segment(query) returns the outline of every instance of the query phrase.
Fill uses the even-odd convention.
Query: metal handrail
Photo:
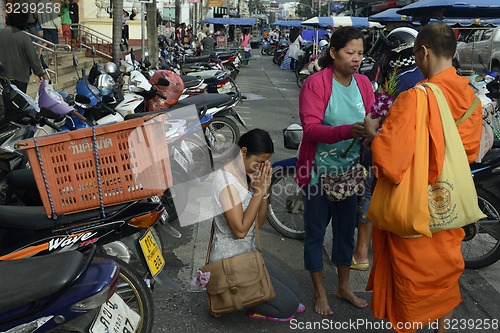
[[[58,49],[66,50],[64,51],[69,52],[71,51],[71,46],[67,44],[56,44],[36,35],[23,31],[25,33],[32,39],[32,43],[40,48],[52,53],[52,59],[54,59],[55,70],[47,68],[47,71],[54,74],[55,78],[54,82],[58,84],[58,62],[57,53]]]
[[[78,30],[78,38],[77,40],[79,48],[83,48],[91,50],[94,48],[97,55],[107,59],[112,60],[112,50],[113,42],[112,38],[82,24],[77,23],[71,24],[70,28],[73,30]]]

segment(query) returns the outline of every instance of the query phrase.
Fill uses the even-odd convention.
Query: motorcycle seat
[[[178,101],[177,104],[173,105],[171,109],[175,107],[180,108],[178,107],[183,107],[189,105],[195,104],[198,110],[204,107],[210,108],[215,107],[220,107],[227,103],[232,101],[232,96],[227,94],[218,94],[214,93],[212,94],[201,94],[189,97]]]
[[[16,206],[0,205],[0,228],[8,228],[26,230],[44,230],[51,229],[56,227],[68,225],[72,223],[86,221],[100,217],[101,213],[100,209],[91,210],[67,215],[58,215],[56,219],[48,218],[43,206]],[[104,211],[107,216],[126,207],[129,203],[128,203],[105,207]]]
[[[225,60],[235,55],[231,52],[224,52],[226,53],[221,53],[217,54],[217,57],[221,60]]]
[[[184,82],[184,87],[187,89],[192,88],[198,86],[201,82],[202,84],[203,80],[194,78],[196,79],[195,80],[185,81]]]
[[[76,251],[69,251],[49,255],[15,260],[0,261],[0,271],[5,272],[0,275],[0,292],[2,296],[0,299],[0,314],[9,311],[51,295],[55,294],[66,286],[74,281],[79,275],[85,262],[83,259],[84,255],[80,252]],[[36,283],[34,283],[33,274],[36,274]]]
[[[205,55],[207,56],[190,57],[186,56],[184,60],[185,63],[197,63],[195,62],[207,63],[209,62],[211,58],[210,55]]]

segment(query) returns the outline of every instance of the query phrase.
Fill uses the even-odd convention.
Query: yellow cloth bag
[[[445,154],[444,163],[442,171],[435,182],[428,187],[430,222],[430,228],[431,232],[460,228],[468,224],[474,223],[480,219],[486,217],[484,213],[479,208],[477,195],[468,161],[467,156],[456,125],[453,118],[447,102],[443,93],[437,85],[430,83],[424,83],[423,85],[428,87],[433,91],[439,106],[443,128],[445,143]]]
[[[428,101],[424,89],[416,89],[417,96],[416,125],[416,150],[411,164],[399,184],[395,184],[382,176],[378,177],[366,217],[377,229],[388,231],[403,237],[417,237],[423,235],[433,237],[429,227],[430,217],[428,203],[428,193],[427,189],[428,183],[429,145],[429,133],[427,124],[428,114]]]

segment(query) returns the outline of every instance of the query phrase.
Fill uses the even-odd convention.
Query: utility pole
[[[181,9],[180,0],[175,0],[175,27],[177,27],[179,25],[180,21],[180,11]]]
[[[147,21],[148,47],[147,47],[149,54],[149,59],[152,65],[152,67],[156,67],[158,64],[158,56],[159,52],[158,45],[155,41],[159,40],[158,39],[158,25],[162,23],[157,21],[157,10],[158,12],[156,0],[153,0],[153,2],[146,5],[147,11]],[[143,47],[143,58],[144,60],[145,51]]]

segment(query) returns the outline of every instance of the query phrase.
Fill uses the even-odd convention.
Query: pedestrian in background
[[[251,57],[251,50],[250,41],[251,37],[249,33],[249,29],[244,27],[243,32],[243,33],[240,38],[241,42],[240,47],[243,49],[244,53],[244,58],[243,63],[244,65],[248,65],[250,57]]]
[[[72,24],[78,24],[79,22],[79,9],[78,0],[70,0],[69,5],[69,11],[70,17]],[[71,42],[72,48],[76,48],[79,46],[78,43],[78,34],[79,32],[78,27],[74,26],[71,30]]]
[[[201,43],[202,49],[202,55],[209,55],[212,57],[216,57],[215,53],[216,41],[213,37],[213,32],[212,30],[208,31],[208,32],[206,37],[202,39]]]
[[[71,36],[71,32],[70,27],[72,23],[70,16],[69,1],[70,0],[61,0],[61,21],[63,37],[65,41],[65,45],[66,44],[70,45]]]
[[[59,44],[58,34],[61,27],[61,21],[58,15],[55,11],[47,11],[40,11],[37,15],[39,21],[43,32],[43,38],[48,41],[54,44]],[[53,3],[49,0],[40,0],[36,3],[38,7],[47,8],[53,8]],[[55,55],[56,54],[52,53],[52,58],[50,64],[53,65],[55,64]],[[52,45],[48,47],[52,49]]]
[[[7,27],[0,29],[0,39],[5,46],[0,48],[0,62],[6,71],[6,75],[21,91],[26,92],[30,77],[32,72],[42,80],[47,78],[45,73],[42,67],[36,50],[32,43],[31,38],[23,32],[27,24],[29,13],[12,13],[7,14],[6,21]]]
[[[349,283],[350,269],[354,248],[354,234],[357,221],[358,197],[355,195],[340,201],[330,201],[324,192],[319,177],[321,172],[330,172],[344,173],[360,159],[361,141],[366,135],[363,123],[366,114],[368,114],[374,102],[374,92],[370,81],[366,76],[357,74],[364,53],[364,37],[361,31],[353,27],[341,27],[334,32],[330,40],[330,49],[320,61],[320,66],[324,69],[310,76],[306,81],[300,92],[299,99],[299,113],[303,129],[303,137],[298,156],[296,181],[304,192],[304,221],[305,227],[304,250],[304,267],[310,274],[314,289],[315,311],[321,315],[333,315],[327,296],[323,281],[323,246],[326,229],[331,220],[333,233],[332,262],[337,267],[338,281],[337,297],[346,301],[358,308],[367,307],[367,302],[354,294]],[[354,142],[360,143],[347,148]]]
[[[301,48],[303,41],[301,34],[302,29],[298,27],[294,27],[291,29],[290,36],[290,45],[288,53],[291,60],[290,63],[290,69],[294,70],[295,69],[295,65],[297,62],[300,56],[304,53],[301,49]]]
[[[465,234],[462,228],[434,232],[431,237],[404,238],[386,231],[379,230],[374,223],[373,232],[373,249],[374,259],[367,287],[368,291],[373,290],[371,306],[374,316],[380,319],[386,319],[391,323],[394,330],[401,333],[415,332],[415,322],[425,326],[432,322],[438,321],[438,326],[434,333],[445,333],[452,317],[453,311],[462,301],[460,292],[459,279],[465,269],[461,249],[462,241]],[[463,146],[455,147],[445,147],[440,110],[433,92],[429,89],[425,92],[418,88],[413,88],[399,94],[380,129],[380,118],[373,118],[369,114],[365,119],[368,140],[372,140],[373,166],[378,169],[378,179],[382,178],[399,185],[413,161],[417,145],[416,112],[426,110],[427,114],[429,156],[428,169],[428,184],[435,183],[443,168],[445,149],[464,149],[470,164],[476,159],[480,148],[482,113],[481,105],[478,105],[471,115],[457,126]],[[471,106],[476,95],[469,85],[469,78],[458,76],[452,62],[457,43],[453,30],[442,22],[426,25],[419,31],[412,50],[417,65],[426,79],[422,82],[433,83],[441,88],[455,122],[462,117]],[[428,107],[423,109],[418,107],[423,99]],[[407,196],[411,197],[414,187],[408,187]],[[401,328],[401,323],[413,323],[405,328]],[[374,196],[371,200],[384,200]],[[395,219],[394,224],[402,223]]]

